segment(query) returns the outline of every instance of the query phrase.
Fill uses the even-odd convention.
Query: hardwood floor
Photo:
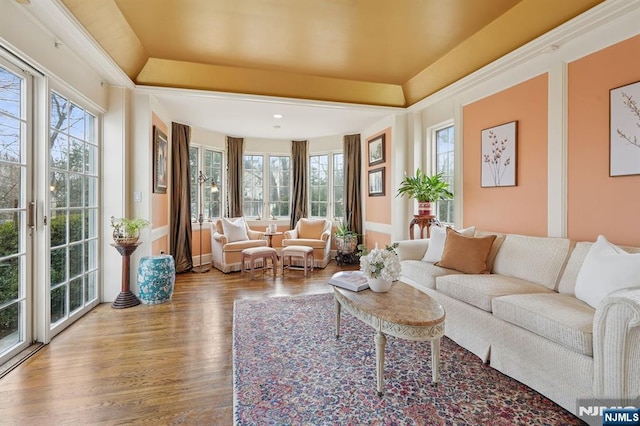
[[[52,342],[0,380],[0,424],[72,424],[76,425],[145,423],[150,424],[233,424],[232,341],[233,301],[237,299],[325,293],[333,291],[326,281],[339,269],[357,269],[357,266],[338,267],[333,260],[325,269],[318,269],[306,279],[300,271],[285,271],[285,278],[257,273],[253,282],[237,273],[224,274],[215,269],[203,274],[188,273],[177,276],[172,302],[153,306],[143,305],[121,310],[112,309],[110,304],[102,304],[52,340]]]

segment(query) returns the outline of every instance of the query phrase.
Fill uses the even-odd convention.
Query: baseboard
[[[212,264],[212,254],[210,253],[208,254],[203,254],[202,257],[202,265],[208,264]],[[192,262],[193,266],[201,266],[200,262],[201,260],[200,256],[198,255],[196,256],[192,256]]]

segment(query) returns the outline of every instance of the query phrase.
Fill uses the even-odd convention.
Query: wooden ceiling
[[[404,107],[413,104],[593,7],[603,0],[233,0],[61,0],[68,9],[130,78],[139,85],[187,88],[319,100]]]

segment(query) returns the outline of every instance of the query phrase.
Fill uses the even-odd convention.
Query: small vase
[[[368,281],[369,287],[372,291],[377,292],[385,292],[389,291],[393,283],[392,281],[386,280],[379,278],[368,278]]]

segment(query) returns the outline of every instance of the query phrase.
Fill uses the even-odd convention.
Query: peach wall
[[[157,228],[168,225],[168,194],[161,194],[153,193],[153,182],[152,180],[150,190],[152,194],[152,228]],[[160,129],[164,133],[169,136],[168,126],[154,113],[152,113],[152,124]],[[150,162],[153,163],[153,129],[150,129],[151,135]],[[152,164],[150,170],[153,170],[154,165]],[[171,145],[169,142],[169,152],[171,149]],[[168,171],[171,168],[169,164]],[[170,154],[168,158],[172,158]]]
[[[168,253],[168,247],[169,245],[167,236],[163,236],[153,241],[152,242],[152,255],[158,255],[162,253]]]
[[[192,228],[192,256],[196,256],[200,254],[200,236],[199,225],[194,224]],[[202,254],[208,254],[212,253],[211,246],[211,230],[203,227],[202,232],[203,236],[202,245]]]
[[[386,224],[391,224],[391,200],[394,195],[391,185],[391,163],[392,149],[391,128],[388,128],[383,131],[373,135],[366,140],[363,148],[365,177],[362,185],[365,197],[365,221]],[[385,167],[385,195],[372,197],[368,196],[368,172],[381,167]],[[373,166],[368,166],[368,142],[382,134],[385,134],[385,162],[377,164]]]
[[[152,229],[168,226],[169,222],[168,218],[169,214],[168,199],[168,194],[161,194],[153,193],[153,179],[151,179],[151,184],[149,189],[151,193],[151,224]],[[163,236],[152,242],[152,250],[153,254],[159,254],[160,252],[169,253],[169,241],[167,236]],[[168,127],[156,114],[152,112],[152,124],[156,126],[169,137]],[[152,164],[149,170],[153,170],[153,129],[150,129],[151,136],[150,153],[149,160]],[[171,149],[171,144],[169,144],[169,152]],[[171,182],[167,186],[171,188]],[[168,169],[170,172],[170,163]]]
[[[387,245],[391,244],[391,236],[386,233],[381,233],[373,231],[368,231],[365,235],[365,239],[364,243],[367,248],[370,249],[374,248],[377,242],[379,248],[383,248]]]
[[[477,229],[542,236],[547,236],[547,192],[548,180],[547,176],[548,92],[548,75],[544,74],[463,107],[463,116],[463,194],[464,211],[463,222],[464,226],[476,225]],[[481,130],[517,120],[517,186],[486,188],[481,188]]]
[[[636,36],[571,63],[568,68],[569,83],[568,101],[568,236],[573,239],[593,241],[600,233],[613,242],[623,245],[640,246],[640,228],[637,223],[640,216],[640,175],[609,177],[609,89],[640,81],[640,36]]]

